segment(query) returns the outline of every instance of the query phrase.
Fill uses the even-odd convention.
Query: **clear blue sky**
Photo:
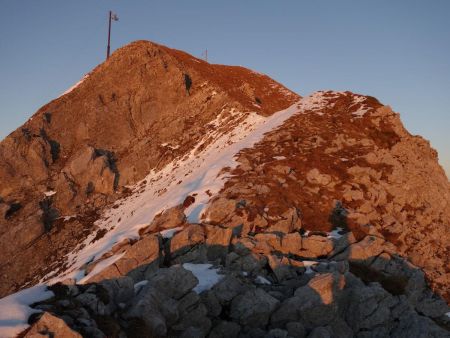
[[[151,40],[200,56],[203,49],[208,48],[210,62],[242,65],[267,74],[303,96],[320,89],[347,90],[375,96],[401,114],[406,127],[413,133],[423,135],[439,152],[441,163],[450,174],[450,36],[450,0],[421,1],[411,0],[345,1],[293,1],[236,0],[218,1],[159,1],[79,0],[75,1],[45,0],[0,0],[0,138],[4,137],[20,125],[43,104],[58,96],[104,59],[107,30],[107,11],[111,9],[117,12],[121,21],[113,23],[112,50],[139,38]]]

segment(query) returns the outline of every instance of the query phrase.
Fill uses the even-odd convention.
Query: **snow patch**
[[[182,227],[178,227],[174,228],[161,231],[160,232],[162,238],[167,239],[171,238],[175,235],[174,234],[182,230],[184,228]]]
[[[255,282],[256,284],[267,285],[271,285],[272,283],[264,277],[260,276],[258,276],[255,278]]]
[[[41,284],[18,292],[0,299],[0,338],[14,337],[24,330],[29,326],[27,322],[30,315],[37,312],[42,312],[34,309],[28,306],[36,302],[45,300],[54,296],[53,292],[47,290],[47,286]]]
[[[204,291],[210,289],[221,280],[223,276],[218,274],[216,268],[212,268],[212,264],[203,264],[185,263],[181,266],[187,270],[191,271],[199,281],[197,285],[193,290],[199,294]]]
[[[71,220],[73,218],[75,218],[76,219],[78,215],[69,215],[67,216],[63,216],[63,221],[65,222]]]
[[[45,193],[44,191],[44,195],[47,197],[50,197],[56,194],[56,191],[47,191]]]
[[[86,74],[81,80],[76,83],[62,94],[61,96],[65,95],[71,92],[75,89],[88,78],[90,74]]]
[[[162,147],[168,148],[174,150],[178,149],[181,146],[177,145],[172,145],[168,143],[162,143],[161,146]]]
[[[311,274],[314,273],[314,272],[311,267],[318,264],[318,262],[314,261],[302,261],[303,264],[306,269],[305,273],[307,274]]]
[[[344,232],[343,228],[339,227],[337,227],[337,228],[333,230],[327,234],[327,238],[336,239],[338,239],[342,237]]]
[[[148,280],[143,280],[135,284],[134,285],[134,291],[136,295],[143,287],[144,286],[147,284],[148,284]]]

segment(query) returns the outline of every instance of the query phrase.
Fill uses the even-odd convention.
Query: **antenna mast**
[[[110,10],[109,13],[109,17],[108,34],[107,50],[107,54],[106,59],[108,59],[110,55],[110,46],[111,28],[111,24],[112,20],[117,21],[119,20],[118,16],[115,14]]]

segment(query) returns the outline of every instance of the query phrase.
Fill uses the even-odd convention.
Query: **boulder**
[[[271,318],[271,324],[275,327],[282,327],[290,322],[296,322],[300,321],[308,330],[318,326],[326,326],[333,322],[337,316],[337,306],[339,298],[339,293],[343,286],[343,281],[340,275],[336,274],[325,274],[313,277],[306,285],[299,288],[295,291],[294,296],[283,301],[277,310],[273,314]]]
[[[286,330],[288,331],[288,335],[293,338],[305,338],[306,336],[306,331],[302,323],[300,322],[290,322],[286,324]]]
[[[385,240],[381,238],[373,236],[365,236],[364,239],[347,247],[343,252],[339,254],[334,257],[335,260],[347,260],[351,262],[366,264],[370,264],[375,258],[385,250]]]
[[[297,232],[293,232],[295,233],[289,233],[282,237],[280,251],[285,254],[289,254],[300,255],[300,251],[302,247],[302,239],[301,235]]]
[[[275,255],[267,255],[268,263],[271,269],[275,275],[278,281],[279,282],[280,282],[288,278],[289,278],[293,277],[295,272],[294,271],[293,267],[290,265],[286,265],[285,262],[286,260]]]
[[[211,290],[221,305],[226,305],[234,299],[238,295],[243,293],[249,289],[249,285],[244,284],[241,280],[232,275],[227,275],[217,283]]]
[[[171,229],[177,227],[181,225],[186,222],[186,217],[184,213],[184,208],[182,204],[177,206],[173,207],[163,211],[162,213],[155,216],[149,227],[152,231],[162,229]]]
[[[78,338],[82,338],[82,335],[75,331],[70,328],[62,319],[58,318],[47,312],[43,312],[45,313],[40,317],[38,321],[33,324],[30,329],[23,337],[26,338],[51,337]]]
[[[331,304],[337,301],[340,291],[342,291],[345,285],[345,279],[342,274],[334,273],[326,273],[324,274],[318,274],[313,277],[304,288],[306,287],[311,289],[315,291],[320,297],[323,304]],[[299,296],[303,293],[303,289],[299,289],[295,292],[295,296]]]
[[[318,328],[314,328],[308,336],[308,338],[331,338],[333,337],[332,332],[331,333],[329,327],[316,327]]]
[[[174,299],[179,299],[190,292],[198,283],[198,280],[191,271],[185,269],[181,266],[171,266],[171,267],[158,270],[153,276],[149,278],[149,285],[161,292]]]
[[[221,320],[214,326],[209,335],[209,338],[237,338],[241,329],[241,327],[236,323],[228,321]]]
[[[220,226],[210,225],[205,226],[206,236],[207,252],[207,256],[208,260],[213,261],[219,258],[224,259],[228,252],[229,245],[230,245],[233,234],[233,228],[221,228]]]
[[[265,256],[252,253],[242,256],[240,256],[234,252],[232,252],[226,256],[226,266],[230,269],[235,271],[248,273],[253,274],[258,273],[267,263],[267,259]]]
[[[254,236],[255,242],[256,245],[252,251],[256,253],[269,254],[270,254],[275,251],[281,251],[281,238],[278,234],[272,233],[259,233]]]
[[[108,265],[102,270],[88,279],[87,283],[99,282],[105,279],[110,279],[119,277],[125,275],[139,266],[155,262],[159,262],[160,256],[160,240],[157,234],[143,237],[130,246],[128,245],[125,246],[126,250],[124,255],[112,264]],[[101,261],[97,261],[90,265],[88,272],[94,270],[95,266]]]
[[[199,304],[188,311],[184,313],[184,314],[177,323],[173,325],[171,329],[175,331],[179,331],[183,332],[191,327],[196,328],[199,333],[197,337],[205,337],[209,331],[211,327],[211,321],[207,316],[208,312],[206,306],[203,304]]]
[[[287,234],[300,229],[302,225],[302,223],[299,217],[298,212],[296,208],[290,208],[285,212],[281,215],[282,219],[282,220],[277,221],[274,225],[270,226],[267,231],[274,232],[279,232]]]
[[[299,255],[306,258],[314,258],[326,256],[333,251],[334,245],[332,239],[323,236],[315,235],[310,236],[302,238],[302,250]]]
[[[263,337],[268,338],[288,338],[288,332],[279,328],[274,328],[276,329],[272,329]]]
[[[134,280],[130,277],[125,276],[115,279],[104,280],[100,282],[100,286],[101,286],[107,291],[110,301],[107,305],[109,314],[111,313],[120,306],[121,303],[126,303],[133,299],[134,295]]]
[[[159,237],[156,235],[151,235],[142,238],[136,242],[127,250],[125,254],[121,259],[125,260],[128,259],[132,259],[136,260],[137,265],[140,265],[150,263],[159,258],[160,247],[159,244]]]
[[[230,310],[230,317],[237,321],[242,325],[252,327],[257,327],[264,328],[267,324],[272,313],[279,304],[279,301],[261,289],[256,289],[250,290],[241,295],[240,295],[233,299]]]
[[[206,223],[213,224],[217,225],[223,223],[226,219],[230,215],[235,212],[237,201],[232,199],[228,199],[224,197],[218,197],[209,203],[209,205],[204,214],[203,218]]]
[[[167,296],[166,293],[162,292],[151,285],[147,283],[139,292],[134,299],[129,309],[122,317],[129,322],[131,326],[134,325],[142,328],[140,334],[147,336],[167,336],[168,325],[173,325],[179,318],[177,306],[177,302],[173,299]]]
[[[387,327],[391,317],[390,307],[394,306],[397,301],[377,283],[372,283],[367,286],[355,287],[351,288],[346,294],[345,305],[343,306],[344,316],[345,320],[355,332],[362,330],[370,330],[376,327]]]
[[[212,245],[216,245],[220,246],[225,247],[227,248],[230,244],[233,233],[233,229],[231,228],[222,228],[219,226],[210,225],[206,225],[205,227],[206,235],[206,244],[211,246]]]
[[[218,299],[213,290],[207,290],[203,292],[200,295],[202,303],[207,307],[208,313],[210,317],[217,317],[221,314],[222,310],[222,307]]]
[[[171,254],[177,256],[186,253],[193,246],[200,243],[204,243],[205,239],[205,233],[204,229],[201,225],[195,224],[190,224],[180,232],[176,233],[173,237],[170,242],[170,250]]]

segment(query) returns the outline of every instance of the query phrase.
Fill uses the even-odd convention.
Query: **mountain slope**
[[[30,120],[0,143],[1,211],[6,217],[1,220],[0,235],[0,272],[3,278],[0,294],[4,295],[40,274],[39,270],[73,248],[80,240],[93,231],[92,224],[97,217],[97,210],[113,202],[127,190],[122,187],[138,182],[156,167],[160,168],[177,157],[189,153],[208,130],[208,124],[220,113],[226,114],[233,109],[240,111],[253,111],[264,116],[287,107],[297,100],[298,96],[264,75],[239,67],[212,65],[181,52],[149,42],[138,41],[116,51],[110,59],[96,68],[80,83],[62,96],[39,109]]]

